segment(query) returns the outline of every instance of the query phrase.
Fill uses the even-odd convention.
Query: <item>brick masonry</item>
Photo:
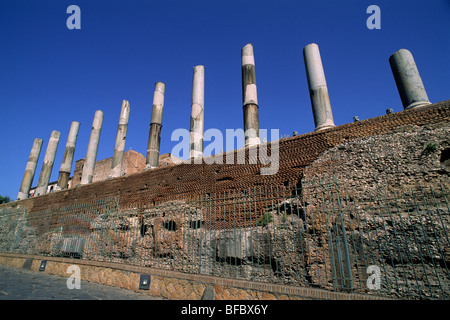
[[[141,154],[137,152],[132,150],[127,150],[124,154],[122,166],[122,170],[121,175],[129,175],[137,173],[144,171],[145,167],[145,157]],[[106,159],[100,160],[96,162],[94,171],[93,182],[101,181],[106,180],[110,174],[111,168],[112,157]],[[85,159],[81,159],[76,161],[73,177],[72,186],[76,186],[81,182],[81,178]]]
[[[303,175],[304,168],[318,158],[320,154],[334,146],[359,138],[389,133],[397,128],[408,125],[422,126],[428,124],[450,121],[450,100],[448,100],[417,109],[407,110],[374,118],[343,125],[333,128],[279,140],[279,169],[276,175],[260,175],[260,168],[264,165],[256,164],[225,164],[183,164],[167,166],[135,174],[97,182],[7,204],[5,206],[15,206],[19,205],[30,213],[56,210],[62,206],[112,197],[119,197],[121,206],[141,202],[152,203],[178,199],[182,200],[189,199],[194,196],[209,193],[224,192],[230,190],[243,190],[260,185],[275,186],[289,183],[296,184]],[[247,148],[245,156],[247,160],[249,156]],[[234,151],[236,160],[238,152]]]

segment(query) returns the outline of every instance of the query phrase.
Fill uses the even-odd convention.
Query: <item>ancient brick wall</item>
[[[137,173],[144,171],[146,163],[146,158],[141,154],[137,152],[132,150],[128,150],[124,155],[122,173],[129,175]]]
[[[360,138],[390,133],[401,127],[408,125],[417,126],[450,121],[450,101],[448,100],[417,109],[407,110],[362,121],[350,123],[333,128],[301,135],[285,139],[279,140],[279,169],[276,175],[262,175],[260,169],[267,166],[260,163],[254,164],[224,164],[181,164],[173,166],[166,166],[136,174],[92,183],[88,185],[80,186],[8,204],[28,209],[28,213],[48,211],[75,203],[79,203],[112,197],[119,197],[121,206],[125,206],[134,203],[149,203],[160,202],[177,199],[189,199],[194,196],[202,194],[222,192],[230,190],[243,190],[262,185],[273,186],[290,184],[294,185],[301,179],[305,167],[315,160],[325,151],[337,145]],[[248,148],[245,148],[245,157],[248,163],[249,155]],[[241,150],[233,152],[236,160]],[[225,155],[218,155],[217,157],[223,156],[223,163],[225,163]],[[268,145],[269,154],[272,148]]]
[[[144,156],[138,152],[131,150],[127,150],[124,154],[123,158],[121,175],[128,175],[144,171],[145,167],[146,160]],[[107,180],[110,174],[111,168],[112,157],[96,161],[93,178],[93,182]],[[76,161],[73,177],[74,182],[73,186],[80,184],[85,159],[81,159]]]
[[[72,187],[80,184],[81,182],[83,168],[85,160],[86,159],[78,159],[75,164],[74,173],[72,179]]]

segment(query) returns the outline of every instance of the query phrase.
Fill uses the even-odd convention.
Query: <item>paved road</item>
[[[89,282],[81,280],[81,284],[80,289],[68,289],[67,284],[67,278],[65,278],[40,272],[2,266],[0,266],[0,300],[120,300],[161,300],[161,298],[152,297],[146,294],[133,291]]]

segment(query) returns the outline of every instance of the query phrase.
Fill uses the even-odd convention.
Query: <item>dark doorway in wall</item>
[[[445,148],[441,153],[440,161],[441,163],[445,168],[450,170],[450,148]]]

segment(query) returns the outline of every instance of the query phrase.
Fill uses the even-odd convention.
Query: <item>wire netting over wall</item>
[[[379,190],[364,194],[355,194],[331,180],[279,186],[260,186],[249,189],[204,195],[188,201],[170,201],[162,203],[138,203],[121,206],[117,198],[107,199],[64,207],[55,212],[27,212],[10,208],[0,209],[0,251],[113,262],[215,276],[255,281],[314,287],[343,292],[356,292],[411,299],[448,299],[450,278],[448,267],[450,254],[449,237],[449,187],[441,185],[434,187],[418,187],[413,189]]]

